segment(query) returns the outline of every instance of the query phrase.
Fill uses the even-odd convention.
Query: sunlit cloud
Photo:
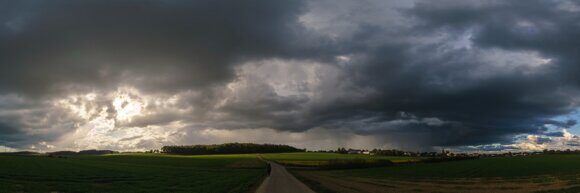
[[[580,33],[578,3],[571,1],[518,2],[472,1],[435,2],[431,1],[364,1],[258,1],[249,6],[243,2],[215,3],[177,2],[172,3],[124,1],[67,2],[57,1],[30,3],[18,1],[0,3],[5,10],[0,13],[0,145],[13,149],[33,149],[37,151],[76,150],[85,149],[142,150],[158,148],[164,145],[233,142],[287,143],[298,147],[331,149],[339,146],[397,148],[408,150],[432,150],[444,147],[477,151],[483,149],[503,151],[575,148],[579,145],[577,120],[580,103],[580,83],[576,42]],[[92,13],[107,13],[108,17],[100,17]],[[140,9],[125,9],[140,3]]]

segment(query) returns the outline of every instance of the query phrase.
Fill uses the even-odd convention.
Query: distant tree
[[[224,144],[200,145],[178,146],[165,146],[160,150],[164,153],[173,154],[192,155],[215,154],[232,154],[255,153],[270,153],[293,152],[304,152],[306,149],[299,149],[288,145],[266,144],[240,143],[226,143]]]

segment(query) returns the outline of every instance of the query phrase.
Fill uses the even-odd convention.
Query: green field
[[[332,173],[338,175],[374,178],[471,178],[493,178],[497,177],[506,178],[512,178],[543,175],[555,175],[560,176],[580,174],[580,155],[539,155],[541,156],[519,157],[485,158],[473,160],[455,161],[436,163],[428,163],[408,164],[391,167],[364,169],[359,169],[336,171]]]
[[[326,164],[329,160],[338,159],[354,159],[377,160],[390,160],[395,163],[399,163],[419,160],[419,158],[413,157],[387,156],[379,156],[359,154],[349,154],[327,153],[298,152],[300,153],[286,153],[264,154],[260,154],[264,159],[271,160],[275,161],[282,164],[302,166],[318,166]]]
[[[500,193],[517,192],[548,192],[552,193],[567,192],[578,192],[580,188],[580,155],[537,155],[539,156],[520,157],[483,158],[479,159],[433,163],[422,162],[401,164],[385,167],[330,170],[292,170],[295,175],[313,189],[319,192],[352,192],[369,193],[378,191],[385,192],[466,192],[481,193],[496,192]]]
[[[113,154],[115,155],[92,156],[74,156],[63,158],[40,156],[0,156],[0,192],[135,192],[246,192],[259,183],[265,174],[265,164],[256,158],[256,155],[221,155],[199,156],[176,156],[156,154]]]
[[[352,160],[356,159],[373,160],[391,160],[402,164],[386,167],[359,169],[325,170],[296,170],[300,178],[314,182],[315,186],[327,186],[331,189],[336,188],[340,193],[340,187],[361,184],[370,187],[368,191],[361,188],[360,192],[372,192],[373,187],[391,188],[402,192],[406,191],[463,188],[463,190],[477,190],[484,186],[491,192],[501,192],[505,190],[551,190],[563,188],[573,191],[578,189],[580,173],[580,155],[544,155],[525,157],[482,158],[482,159],[433,163],[406,163],[415,161],[419,158],[409,157],[377,156],[354,154],[313,153],[283,153],[261,154],[187,156],[156,154],[116,154],[97,156],[74,156],[64,157],[32,156],[14,156],[0,155],[0,192],[217,192],[249,192],[259,184],[265,175],[265,164],[258,157],[292,165],[317,166],[333,160]]]

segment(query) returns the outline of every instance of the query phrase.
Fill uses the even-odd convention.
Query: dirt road
[[[304,184],[298,180],[292,175],[282,166],[273,162],[265,161],[271,164],[271,171],[270,175],[266,178],[257,190],[256,193],[316,193],[313,191]]]

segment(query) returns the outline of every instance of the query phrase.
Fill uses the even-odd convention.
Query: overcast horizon
[[[578,149],[580,145],[580,128],[577,124],[580,116],[580,2],[567,0],[489,1],[336,0],[242,1],[198,0],[191,1],[111,0],[68,1],[64,0],[0,0],[0,148],[7,150],[55,151],[62,150],[103,149],[126,151],[157,149],[165,145],[207,144],[238,142],[285,144],[308,149],[365,148],[399,149],[413,151],[431,151],[443,148],[459,151],[535,151],[545,149]]]

